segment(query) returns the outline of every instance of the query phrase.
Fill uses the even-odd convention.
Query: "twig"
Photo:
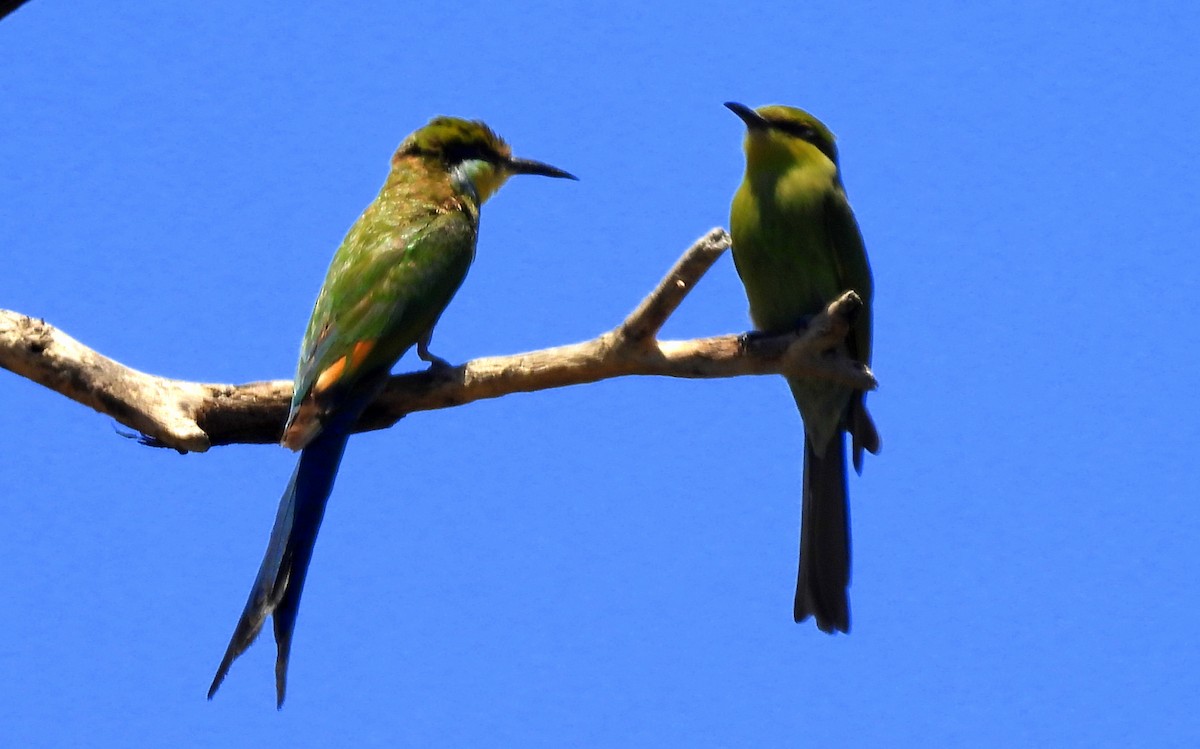
[[[636,342],[655,336],[685,297],[730,245],[730,237],[723,228],[715,228],[695,243],[675,264],[652,292],[648,295],[617,329],[617,334],[621,339]]]

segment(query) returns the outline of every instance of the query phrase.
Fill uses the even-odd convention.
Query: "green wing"
[[[378,387],[398,358],[431,329],[463,281],[474,256],[477,225],[470,215],[456,210],[437,212],[431,209],[419,216],[385,215],[386,209],[374,204],[358,220],[335,255],[315,305],[302,345],[284,444],[297,450],[318,433],[322,419],[364,388]]]
[[[839,276],[843,281],[843,289],[853,289],[863,300],[863,308],[855,319],[853,336],[850,340],[851,356],[869,366],[872,348],[872,330],[873,280],[862,236],[841,185],[828,196],[826,208],[827,227]],[[880,448],[880,439],[876,428],[865,406],[865,393],[856,390],[851,397],[845,422],[852,439],[852,461],[857,472],[861,473],[864,450],[876,454]]]
[[[843,189],[839,185],[827,196],[825,210],[827,230],[842,291],[853,289],[861,298],[864,306],[855,320],[852,357],[869,365],[871,360],[873,280],[862,236]]]

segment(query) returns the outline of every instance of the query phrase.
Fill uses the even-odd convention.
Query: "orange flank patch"
[[[338,359],[321,373],[314,384],[313,389],[313,393],[319,393],[328,389],[342,376],[346,363],[346,357],[344,356]]]
[[[352,367],[355,368],[362,364],[365,359],[373,348],[375,344],[375,340],[364,340],[356,343],[352,353]]]
[[[345,374],[352,373],[363,363],[375,345],[375,340],[357,341],[349,355],[340,357],[336,360],[319,375],[313,386],[313,393],[317,394],[327,390],[336,384]]]

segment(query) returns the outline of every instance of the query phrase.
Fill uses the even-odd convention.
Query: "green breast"
[[[754,324],[759,330],[780,331],[795,328],[808,316],[815,314],[846,288],[839,272],[824,213],[827,191],[817,184],[781,178],[744,181],[736,194],[732,205],[731,226],[735,265],[745,287]]]

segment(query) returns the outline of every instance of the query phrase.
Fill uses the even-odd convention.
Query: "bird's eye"
[[[798,123],[791,123],[787,128],[788,133],[803,140],[812,141],[816,138],[816,131],[810,126]]]

